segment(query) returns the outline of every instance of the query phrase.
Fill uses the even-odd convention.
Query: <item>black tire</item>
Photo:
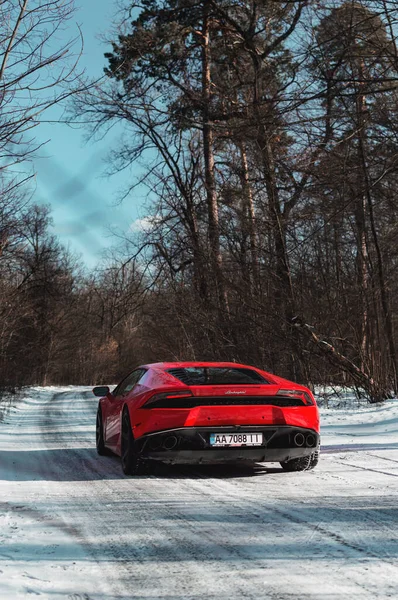
[[[102,412],[100,406],[98,406],[96,421],[96,445],[97,453],[102,456],[109,455],[110,451],[106,447],[104,441],[103,429]]]
[[[310,464],[309,469],[312,469],[316,467],[319,462],[320,451],[318,447],[313,454],[311,456],[311,460]]]
[[[144,474],[144,462],[134,453],[134,438],[132,432],[129,414],[127,409],[123,409],[122,418],[121,445],[121,460],[123,473],[126,475],[130,475],[135,476]]]
[[[319,460],[319,448],[317,448],[311,455],[294,459],[280,463],[281,466],[285,471],[292,472],[311,470],[318,464]]]

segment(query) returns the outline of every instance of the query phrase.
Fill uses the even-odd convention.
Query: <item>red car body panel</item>
[[[102,413],[105,445],[116,454],[121,455],[121,419],[124,406],[128,408],[133,436],[136,441],[152,433],[184,428],[194,428],[254,426],[285,426],[309,429],[319,436],[320,427],[318,410],[314,397],[306,387],[281,378],[251,366],[234,363],[200,362],[169,362],[144,365],[138,368],[145,372],[134,386],[127,394],[120,396],[111,393],[99,400]],[[168,369],[192,367],[246,369],[254,370],[269,383],[241,385],[187,385],[169,373]],[[311,398],[311,405],[291,406],[281,406],[254,404],[239,404],[239,398],[271,397],[278,397],[279,390],[294,390],[304,392]],[[199,405],[189,408],[152,408],[144,407],[148,400],[156,394],[185,391],[192,396]],[[200,398],[210,400],[213,396],[226,402],[233,398],[234,405],[200,405]]]

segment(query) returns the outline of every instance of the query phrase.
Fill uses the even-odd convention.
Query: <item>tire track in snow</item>
[[[252,506],[252,514],[255,514],[260,523],[267,524],[262,515],[271,510],[274,515],[277,514],[287,521],[300,526],[300,528],[308,530],[309,534],[307,541],[309,541],[317,534],[321,534],[322,538],[336,543],[344,553],[347,559],[351,559],[354,552],[361,561],[368,561],[374,559],[388,564],[391,580],[396,579],[397,567],[397,560],[389,557],[384,554],[377,553],[368,548],[347,539],[339,532],[330,530],[319,522],[315,525],[309,522],[306,516],[302,517],[295,514],[295,510],[285,510],[274,504],[271,506],[261,501],[245,498],[244,503],[241,502],[241,494],[236,492],[236,482],[224,481],[217,480],[212,480],[212,485],[215,485],[225,497],[233,497],[233,503],[235,507],[239,506],[243,511],[247,511],[248,504]],[[308,518],[312,517],[312,509],[307,509],[305,503],[301,502],[299,498],[295,498],[298,507],[305,516],[306,510]],[[363,591],[369,592],[369,597],[374,594],[374,590],[372,586],[367,586],[363,581],[356,581],[355,584]],[[189,485],[195,485],[197,481],[205,479],[203,474],[193,469],[191,474],[196,478],[189,482]],[[228,511],[230,503],[219,499],[219,502],[224,502],[226,519],[228,522]],[[373,521],[374,524],[380,525],[380,521]],[[395,586],[395,592],[398,593],[398,586]],[[391,527],[391,519],[389,522],[389,530]],[[207,493],[205,489],[201,493]],[[314,576],[310,572],[308,576]],[[316,474],[311,473],[311,477]]]
[[[215,551],[209,553],[203,545],[203,536],[198,533],[194,527],[190,527],[183,515],[173,514],[185,526],[181,531],[176,531],[174,523],[169,526],[163,523],[161,527],[163,540],[170,540],[162,549],[162,553],[167,552],[175,561],[184,564],[189,556],[190,562],[190,574],[191,584],[195,583],[194,587],[200,588],[204,578],[203,567],[204,562],[214,559],[213,552],[225,560],[229,559],[231,568],[234,574],[234,591],[238,598],[257,599],[257,593],[247,588],[250,586],[240,572],[240,568],[231,561],[231,556],[241,559],[241,554],[234,549],[227,549],[221,542]],[[138,564],[144,562],[149,553],[159,553],[160,549],[155,540],[146,539],[145,546],[132,546],[125,550],[121,549],[117,544],[111,542],[107,544],[107,555],[117,560],[118,569],[124,567],[129,575],[131,571],[131,563],[133,558]],[[55,426],[53,419],[61,416],[64,412],[57,407],[49,405],[46,411],[45,427]],[[104,513],[104,519],[100,519],[103,534],[110,535],[112,527],[107,526],[106,517]],[[105,480],[103,483],[109,494],[107,501],[111,503],[114,499],[114,490],[109,488],[111,484]],[[282,598],[277,590],[267,590],[267,596],[270,600]],[[169,509],[159,505],[158,509],[165,522],[169,517]],[[61,402],[68,399],[68,393],[56,394],[55,400]],[[86,508],[91,512],[93,505],[93,500],[91,496]],[[202,553],[200,558],[194,548],[200,546]],[[191,530],[187,540],[185,527]],[[133,483],[132,479],[122,479],[127,483]],[[143,480],[153,480],[157,477],[148,477]],[[144,511],[144,519],[151,516]],[[83,541],[87,541],[87,535],[82,536]],[[104,499],[104,488],[100,496]],[[195,547],[191,546],[195,539]],[[137,484],[137,478],[133,481]],[[75,452],[78,458],[78,451]]]
[[[398,473],[393,473],[386,471],[374,468],[358,465],[353,464],[346,461],[344,461],[344,464],[353,468],[356,469],[371,473],[377,473],[388,476],[393,477],[398,477]]]
[[[386,457],[380,456],[376,454],[374,454],[370,452],[366,452],[367,455],[371,457],[377,458],[386,461],[391,462],[397,464],[398,464],[398,460],[396,460]]]
[[[95,472],[99,482],[103,476],[100,467],[92,458],[86,448],[70,448],[76,441],[81,442],[82,432],[64,431],[65,421],[68,417],[68,408],[71,402],[81,403],[82,395],[87,409],[92,409],[88,402],[89,392],[62,392],[54,393],[45,405],[43,422],[38,423],[44,445],[48,444],[48,430],[55,432],[58,439],[58,445],[64,444],[69,452],[66,461],[54,462],[46,461],[46,475],[49,468],[55,480],[65,480],[70,476],[72,480],[76,480],[77,475],[81,474],[80,481],[83,488],[85,483],[85,474],[89,475],[87,483]],[[67,500],[64,511],[58,507],[54,509],[58,511],[57,520],[47,514],[39,513],[48,525],[56,527],[69,534],[71,538],[81,546],[86,555],[98,566],[98,573],[106,573],[112,589],[119,597],[124,597],[126,590],[114,576],[113,572],[103,565],[103,560],[94,547],[92,539],[83,528],[74,522],[75,515],[68,510],[69,504]],[[95,497],[91,493],[86,495],[80,508],[84,508],[87,515],[92,514],[96,507]],[[68,596],[68,600],[80,598],[91,600],[88,595],[73,594]],[[67,499],[72,500],[76,497],[72,489],[67,495]],[[87,439],[91,445],[94,441],[85,433],[82,438]],[[83,499],[80,492],[79,501]],[[103,582],[103,576],[98,580]]]
[[[397,561],[383,553],[361,546],[360,539],[355,537],[355,522],[347,525],[347,531],[339,529],[339,510],[349,510],[350,479],[339,475],[340,461],[334,460],[337,470],[330,474],[323,472],[288,474],[269,469],[260,477],[240,478],[238,469],[231,479],[217,478],[211,468],[205,473],[195,468],[165,468],[165,475],[125,479],[122,475],[119,459],[96,456],[94,447],[95,403],[90,400],[89,392],[66,391],[56,392],[54,398],[37,410],[38,427],[48,454],[37,468],[44,478],[47,473],[51,476],[48,504],[55,527],[72,526],[70,533],[98,566],[101,580],[106,580],[112,590],[106,599],[187,600],[266,600],[372,600],[398,596],[398,589],[392,587],[397,578]],[[339,506],[339,497],[323,499],[317,513],[315,489],[329,495],[336,485],[346,491],[345,506]],[[387,521],[382,514],[368,529],[386,537]],[[377,513],[364,511],[364,520]],[[83,594],[71,594],[68,598],[85,598]],[[361,489],[359,476],[352,484]],[[377,499],[370,487],[369,497]]]
[[[106,554],[117,560],[118,569],[124,567],[129,575],[131,571],[131,562],[144,563],[151,554],[158,554],[159,558],[165,553],[176,562],[184,564],[189,560],[189,575],[191,586],[199,589],[203,586],[204,570],[206,563],[214,562],[214,555],[220,562],[220,575],[223,569],[222,564],[227,563],[234,582],[230,593],[231,597],[253,599],[258,598],[258,592],[246,578],[241,565],[250,559],[250,567],[260,570],[264,570],[264,560],[254,560],[250,557],[236,545],[226,545],[222,538],[218,541],[214,539],[214,534],[204,532],[198,526],[198,522],[190,522],[183,513],[174,504],[172,519],[170,523],[170,506],[157,505],[157,512],[163,523],[159,529],[163,543],[161,547],[156,538],[152,540],[147,537],[144,544],[129,547],[127,550],[108,540]],[[268,583],[266,593],[269,600],[308,598],[308,600],[316,600],[313,595],[298,596],[297,593],[281,595],[280,590],[274,589]],[[143,493],[153,497],[146,484],[152,481],[163,481],[155,476],[143,478],[124,479],[123,483],[129,485],[133,484],[142,488]],[[112,484],[106,480],[102,482],[101,498],[108,503],[114,502],[114,489],[110,488]],[[102,523],[102,531],[107,538],[112,536],[112,530],[113,524],[107,525],[105,513],[104,519],[100,519]],[[55,407],[47,413],[47,427],[52,415],[59,417],[63,412]],[[145,510],[142,517],[150,523],[152,509]],[[91,495],[86,508],[91,512],[93,499]],[[57,401],[67,400],[67,395],[57,395]],[[228,581],[222,581],[222,587],[228,587]],[[176,520],[180,523],[180,527],[176,529],[175,524]],[[206,548],[205,540],[211,550]],[[220,597],[221,589],[216,596]],[[87,540],[87,532],[83,538]],[[173,481],[178,484],[181,480]],[[164,540],[171,540],[164,544]],[[184,573],[182,568],[180,577]]]
[[[62,512],[57,512],[57,503],[52,502],[52,488],[57,485],[51,475],[57,472],[52,447],[48,448],[46,441],[40,444],[40,439],[44,437],[47,441],[53,434],[47,408],[48,402],[38,398],[22,403],[20,412],[14,415],[9,424],[8,437],[16,437],[3,456],[2,472],[6,480],[1,497],[8,499],[0,501],[0,516],[3,525],[0,536],[2,548],[8,548],[10,552],[1,552],[0,556],[4,566],[0,573],[7,576],[0,581],[0,597],[13,600],[14,596],[20,598],[30,595],[40,595],[47,598],[66,598],[75,597],[91,599],[88,594],[68,594],[69,581],[63,577],[59,583],[57,575],[67,571],[71,573],[75,583],[75,588],[84,587],[81,577],[82,570],[90,577],[95,560],[81,533],[71,520],[64,520]],[[97,591],[97,598],[111,598],[106,587],[98,582]],[[62,412],[58,405],[54,405],[54,412],[59,419]],[[46,573],[48,578],[42,578],[42,568]],[[39,387],[39,394],[45,395]],[[23,566],[18,573],[18,565]],[[85,567],[80,568],[79,563]],[[28,586],[25,580],[29,580]]]
[[[84,512],[91,515],[94,509],[98,513],[98,520],[101,524],[101,532],[103,537],[107,537],[108,541],[106,549],[99,549],[111,560],[117,563],[118,574],[120,578],[120,570],[126,570],[126,579],[131,578],[131,564],[134,560],[137,564],[145,562],[147,555],[158,553],[160,558],[160,549],[155,540],[146,539],[145,546],[131,546],[122,549],[117,543],[111,541],[114,524],[107,525],[108,508],[104,509],[99,508],[104,502],[108,505],[114,501],[114,491],[110,483],[104,480],[101,487],[101,500],[99,504],[91,492],[89,497],[83,494],[85,503]],[[184,564],[189,556],[191,561],[190,572],[191,586],[194,582],[196,588],[200,589],[204,574],[202,565],[205,559],[203,555],[197,565],[195,563],[199,557],[193,551],[189,543],[184,540],[184,536],[178,536],[175,531],[162,525],[163,539],[173,541],[161,549],[162,553],[168,552],[173,557],[175,561]],[[69,393],[56,394],[52,406],[50,401],[46,411],[45,427],[56,427],[56,420],[66,412],[54,404],[57,402],[70,401]],[[89,540],[90,536],[87,532],[85,527],[80,527],[77,538],[86,548],[90,544]],[[251,599],[257,596],[249,593],[235,581],[234,586],[239,595],[238,597]],[[120,591],[130,597],[131,591],[130,587],[120,589],[120,585],[115,585]],[[90,553],[98,558],[98,550],[93,549],[93,540]],[[150,521],[150,516],[144,508],[143,519]],[[80,459],[80,450],[73,450],[76,460]],[[76,469],[77,464],[67,465],[67,469]],[[123,483],[130,484],[133,480],[123,479]],[[109,464],[109,459],[105,458],[100,462]],[[163,511],[163,518],[165,519],[169,516]],[[149,588],[149,579],[150,575],[147,579],[146,584]],[[94,464],[89,464],[98,472]],[[269,595],[270,599],[279,597]],[[85,464],[85,469],[88,470],[89,466]],[[83,500],[81,493],[78,499]],[[68,440],[68,443],[73,443],[73,440]],[[60,468],[66,467],[61,463]]]
[[[384,554],[377,553],[368,548],[364,547],[360,544],[346,538],[339,532],[331,530],[319,523],[314,526],[305,518],[298,517],[294,512],[282,509],[273,505],[272,512],[279,514],[282,518],[294,523],[304,528],[308,529],[311,537],[315,534],[321,534],[322,537],[336,543],[341,548],[346,549],[347,558],[352,556],[353,552],[362,560],[382,560],[388,563],[396,569],[396,561],[390,559]],[[238,483],[223,480],[223,481],[218,480],[218,487],[223,491],[232,486],[236,489],[240,487]],[[235,506],[239,505],[243,510],[247,510],[248,501],[247,497],[242,505],[239,499],[241,496],[241,491],[239,488],[237,499],[235,495],[234,502]],[[269,509],[269,506],[263,504],[259,507],[258,502],[252,503],[253,511],[260,512],[265,508]],[[362,583],[357,583],[361,589],[366,590],[370,595],[373,590]],[[307,505],[299,500],[297,502],[301,509],[305,511]],[[224,506],[226,511],[226,520],[228,520],[228,514],[229,504],[224,502]],[[201,489],[201,493],[207,494],[210,500],[213,494],[208,494],[207,490]],[[380,520],[373,519],[372,522],[380,527]],[[192,474],[197,475],[196,469],[191,469]],[[261,524],[261,515],[256,514]],[[302,474],[296,474],[296,478],[302,476]],[[203,475],[199,474],[199,478],[204,479]],[[229,488],[226,495],[230,495],[230,490]],[[382,474],[391,474],[379,471]],[[310,477],[316,476],[313,472]],[[181,520],[186,521],[183,516]],[[235,549],[238,555],[240,552]]]
[[[314,526],[309,523],[307,519],[299,517],[290,511],[284,510],[272,504],[271,511],[281,516],[291,522],[307,528],[312,534],[315,530],[321,533],[326,537],[338,542],[342,546],[350,550],[353,550],[361,555],[370,555],[367,551],[361,546],[348,541],[338,533],[329,531],[323,527],[319,523]],[[246,509],[248,503],[250,505],[261,523],[261,511],[266,510],[270,510],[270,506],[266,504],[248,499],[242,504],[239,499],[241,497],[234,494],[234,504]],[[373,558],[381,559],[380,555],[369,553]],[[305,508],[305,505],[298,500],[300,506]],[[229,489],[226,493],[224,489],[223,491],[230,496],[231,492]],[[219,485],[220,490],[224,488]]]

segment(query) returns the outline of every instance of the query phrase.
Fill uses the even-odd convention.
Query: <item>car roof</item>
[[[166,371],[170,369],[179,368],[199,367],[244,368],[253,370],[265,376],[271,384],[290,386],[294,386],[294,389],[308,389],[307,387],[301,384],[282,378],[257,367],[250,365],[232,362],[200,361],[172,361],[168,362],[159,362],[142,365],[138,368],[150,369],[154,369],[154,371]]]
[[[152,368],[164,370],[175,368],[209,367],[232,368],[247,368],[255,370],[260,370],[255,367],[248,365],[231,362],[214,362],[192,361],[186,362],[188,361],[181,362],[175,361],[177,362],[164,362],[152,363],[141,366],[147,368]]]

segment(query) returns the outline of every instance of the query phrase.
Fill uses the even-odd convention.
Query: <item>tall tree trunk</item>
[[[187,224],[190,234],[192,246],[193,258],[194,283],[200,299],[207,305],[208,299],[208,288],[203,248],[200,239],[200,235],[194,203],[190,195],[186,193],[186,218],[188,222]]]
[[[355,218],[357,238],[357,278],[360,295],[360,308],[361,312],[360,317],[361,321],[360,326],[360,352],[361,368],[368,366],[369,353],[368,342],[368,299],[369,275],[368,266],[369,262],[366,229],[366,195],[365,191],[366,187],[365,175],[362,166],[362,144],[365,133],[365,126],[366,100],[364,94],[359,94],[356,101],[357,121],[358,157],[358,190],[355,205]],[[363,79],[362,70],[361,69],[361,75]]]
[[[364,127],[360,128],[359,142],[360,158],[364,181],[365,191],[365,196],[368,210],[373,242],[375,248],[376,256],[377,271],[379,283],[379,287],[383,316],[389,351],[390,359],[393,371],[393,388],[395,393],[398,393],[398,361],[395,343],[393,323],[389,304],[387,288],[384,270],[384,264],[375,221],[373,204],[367,164],[365,133]]]
[[[271,138],[272,131],[268,131],[261,110],[261,70],[262,66],[259,57],[253,52],[251,55],[254,69],[253,98],[253,113],[258,126],[257,143],[262,159],[263,171],[268,200],[270,222],[272,230],[275,259],[275,306],[277,311],[282,313],[282,326],[286,334],[286,341],[290,341],[292,346],[289,350],[290,359],[289,376],[300,381],[305,381],[306,377],[304,373],[305,369],[301,346],[301,340],[296,328],[292,328],[291,324],[296,314],[296,306],[289,262],[286,246],[286,216],[283,212],[279,195],[274,154]]]
[[[275,306],[281,311],[287,340],[292,344],[289,352],[290,358],[289,377],[302,381],[306,381],[305,364],[303,357],[300,337],[296,328],[292,328],[291,324],[297,310],[286,243],[286,216],[282,211],[276,175],[276,171],[273,148],[264,126],[260,124],[260,131],[259,142],[263,158],[264,176],[269,206],[269,215],[273,233],[275,260],[275,279],[276,283],[275,298]]]
[[[367,209],[369,213],[370,226],[376,254],[377,272],[379,281],[381,302],[385,327],[388,343],[390,358],[393,371],[393,384],[394,392],[398,393],[398,361],[394,337],[394,330],[389,303],[384,271],[384,264],[379,242],[377,230],[375,222],[372,196],[367,163],[366,138],[366,116],[367,110],[365,94],[359,93],[357,101],[358,139],[359,165],[361,169],[363,178],[363,203],[367,205]],[[364,66],[362,62],[359,71],[359,81],[361,82],[365,80]],[[364,293],[367,291],[367,272]],[[363,318],[367,320],[367,310]],[[366,248],[366,237],[364,245]]]
[[[249,173],[247,157],[247,152],[245,143],[241,140],[240,144],[240,148],[242,167],[242,178],[243,198],[248,217],[249,234],[250,244],[251,266],[252,279],[254,290],[258,291],[260,282],[258,255],[257,233],[254,200],[249,178]]]
[[[214,139],[213,126],[211,122],[210,108],[211,96],[211,58],[210,35],[210,12],[211,2],[207,0],[203,3],[202,48],[202,93],[203,135],[203,142],[205,177],[208,212],[209,228],[209,236],[211,260],[212,269],[217,289],[218,298],[221,310],[227,313],[228,304],[223,281],[222,270],[222,258],[220,246],[219,216],[217,194],[215,178]]]

